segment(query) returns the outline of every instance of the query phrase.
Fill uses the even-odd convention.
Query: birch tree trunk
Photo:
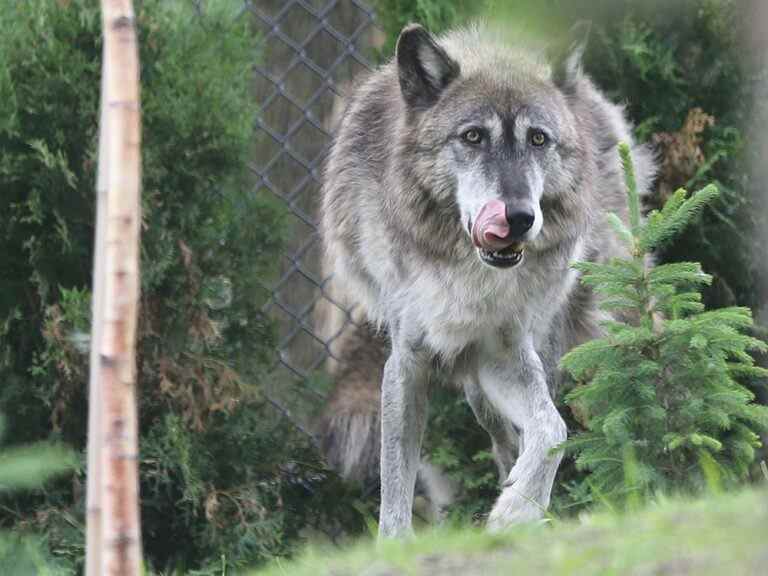
[[[107,120],[105,103],[106,97],[105,85],[106,76],[102,73],[101,86],[99,132],[98,170],[96,188],[96,227],[94,245],[94,259],[92,289],[92,327],[90,353],[88,432],[87,457],[86,552],[86,576],[95,576],[99,574],[101,558],[101,516],[102,512],[99,489],[101,482],[100,466],[101,452],[101,395],[98,383],[99,347],[96,343],[101,342],[104,292],[104,235],[107,195],[106,181],[106,146]]]
[[[138,49],[132,0],[102,0],[103,52],[96,232],[89,410],[88,473],[87,575],[139,576],[141,566],[141,556],[138,487],[137,415],[135,377],[135,346],[139,283],[140,181],[140,114]]]

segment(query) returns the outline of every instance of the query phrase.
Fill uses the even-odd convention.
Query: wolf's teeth
[[[505,249],[503,250],[484,250],[479,250],[481,256],[489,265],[494,266],[508,267],[515,266],[521,262],[523,258],[523,251],[522,249],[518,251]]]
[[[510,260],[518,258],[521,254],[518,252],[505,253],[497,251],[493,251],[495,252],[491,252],[491,256],[495,258]]]

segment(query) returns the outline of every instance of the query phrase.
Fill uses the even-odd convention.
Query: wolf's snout
[[[521,240],[534,224],[535,216],[534,212],[528,208],[512,207],[500,200],[491,200],[482,207],[476,217],[472,232],[472,239],[475,247],[487,250],[502,250]]]
[[[506,219],[509,225],[509,235],[513,238],[520,238],[531,229],[535,220],[535,215],[533,211],[529,209],[515,209],[507,205],[506,208]]]

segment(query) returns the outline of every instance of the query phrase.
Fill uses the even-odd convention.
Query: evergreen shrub
[[[630,493],[634,498],[662,492],[696,491],[711,483],[718,485],[746,479],[760,443],[759,433],[768,431],[768,407],[753,403],[754,396],[740,381],[747,377],[764,377],[768,371],[755,366],[750,351],[765,351],[765,343],[744,333],[753,325],[750,309],[738,306],[705,311],[700,288],[712,281],[697,262],[680,262],[652,265],[649,256],[679,234],[719,192],[712,184],[687,198],[684,188],[673,193],[661,209],[652,211],[644,222],[640,216],[640,206],[628,146],[620,145],[630,207],[630,228],[613,214],[610,221],[616,233],[631,251],[631,258],[615,258],[606,263],[580,262],[573,265],[581,274],[581,280],[600,296],[600,308],[618,319],[603,322],[606,335],[575,348],[563,357],[560,364],[579,384],[566,396],[585,416],[586,430],[567,441],[563,446],[576,453],[576,466],[589,472],[582,480],[593,499],[623,501]]]

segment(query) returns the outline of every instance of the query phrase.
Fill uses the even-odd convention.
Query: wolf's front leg
[[[550,455],[550,450],[566,439],[566,427],[551,398],[542,364],[530,338],[523,337],[516,348],[502,360],[481,362],[478,373],[480,385],[487,399],[494,407],[498,414],[516,429],[521,431],[522,449],[503,486],[502,492],[488,517],[488,527],[492,530],[500,530],[512,524],[541,518],[549,504],[551,489],[562,454]]]
[[[419,466],[421,445],[426,422],[428,397],[427,390],[427,376],[428,361],[423,354],[407,346],[399,346],[393,343],[393,351],[385,366],[382,388],[381,423],[381,499],[379,529],[379,537],[388,538],[411,534],[412,507],[416,477]]]

